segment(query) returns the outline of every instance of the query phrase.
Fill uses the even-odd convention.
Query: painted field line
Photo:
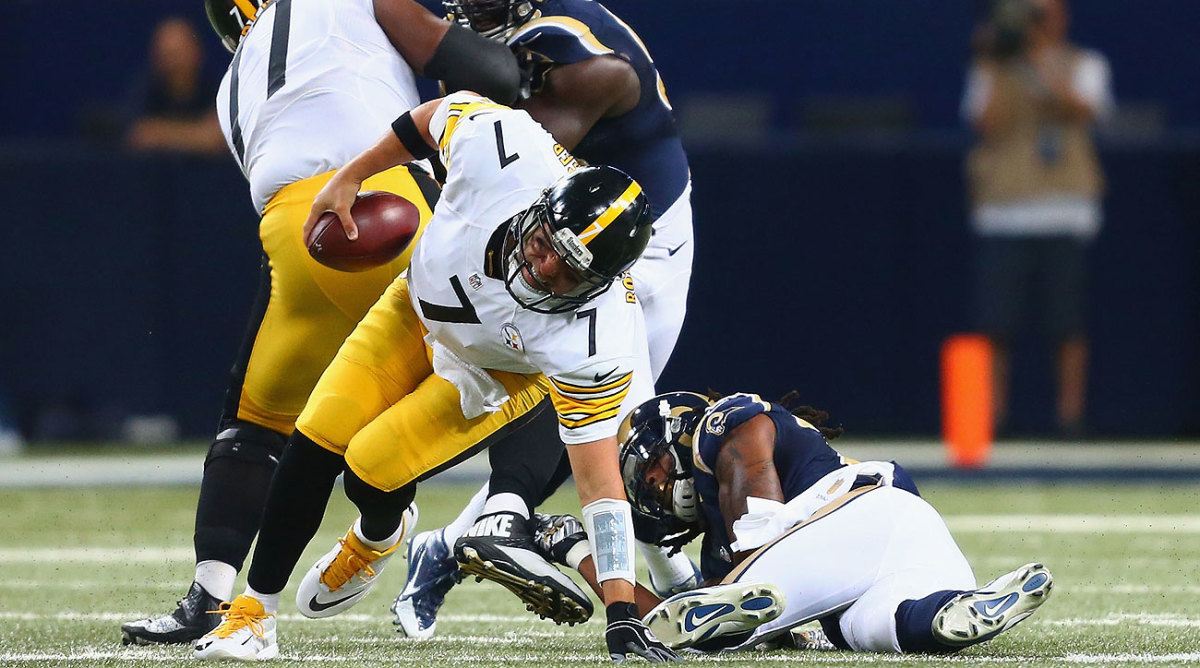
[[[949,528],[956,533],[999,532],[1013,532],[1024,531],[1066,533],[1200,533],[1200,515],[1094,515],[1072,514],[1068,515],[948,515],[944,517]]]
[[[1051,662],[1061,662],[1083,665],[1107,665],[1115,663],[1200,663],[1200,652],[1155,654],[1147,653],[1072,653],[1059,656],[951,657],[861,654],[822,652],[820,657],[805,653],[780,652],[763,655],[748,653],[699,657],[690,657],[700,663],[725,664],[791,664],[799,660],[816,660],[825,665],[850,665],[907,663],[917,659],[926,664],[961,665],[965,663],[1035,665]],[[187,653],[171,654],[131,647],[111,650],[88,649],[72,652],[36,652],[0,653],[0,661],[6,665],[19,664],[37,665],[49,661],[71,661],[94,660],[138,662],[195,662]],[[571,663],[596,664],[601,661],[600,653],[502,653],[491,652],[483,654],[465,653],[454,656],[458,665],[538,664],[553,660],[556,664]],[[376,658],[340,654],[328,655],[282,652],[278,659],[303,663],[344,663],[360,659],[375,662]],[[411,656],[389,654],[387,663],[427,665],[430,657],[423,655]]]
[[[147,611],[117,612],[87,612],[65,611],[46,613],[7,611],[0,610],[0,620],[13,620],[34,621],[45,620],[68,621],[128,621],[145,615]],[[507,624],[522,623],[543,624],[550,623],[539,619],[531,614],[523,615],[479,615],[446,614],[438,616],[440,621],[455,623],[486,623]],[[368,614],[348,613],[337,615],[338,620],[369,623],[390,620],[391,616],[384,611],[379,614]],[[281,613],[278,617],[281,621],[288,622],[308,621],[307,617],[293,613]]]
[[[1161,627],[1188,628],[1200,628],[1200,618],[1195,618],[1184,615],[1156,613],[1119,613],[1100,618],[1074,618],[1042,620],[1041,624],[1056,626],[1108,626],[1139,625]]]
[[[153,548],[155,547],[72,547],[68,548],[38,547],[30,548],[0,547],[0,563],[38,562],[57,561],[93,563],[134,562],[138,563],[151,562],[184,561],[191,563],[194,559],[194,551],[192,547]]]

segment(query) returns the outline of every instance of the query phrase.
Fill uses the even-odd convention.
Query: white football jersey
[[[550,379],[552,399],[559,417],[561,437],[566,444],[589,442],[616,435],[620,415],[652,395],[645,327],[631,277],[619,278],[609,290],[575,311],[559,314],[542,314],[521,307],[507,291],[503,279],[507,267],[499,248],[510,218],[533,204],[546,188],[579,164],[526,112],[513,110],[468,93],[448,95],[435,111],[430,128],[448,173],[446,184],[428,227],[418,242],[410,266],[409,287],[415,309],[433,338],[474,367],[521,373],[543,373]]]
[[[277,0],[268,5],[242,40],[217,94],[217,114],[228,144],[250,183],[252,201],[259,213],[282,186],[338,168],[374,143],[393,119],[420,103],[412,70],[393,47],[374,17],[372,0]]]

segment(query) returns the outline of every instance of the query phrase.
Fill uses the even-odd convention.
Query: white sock
[[[194,581],[199,584],[211,595],[222,601],[229,601],[232,597],[232,593],[237,574],[237,570],[233,566],[217,560],[205,560],[196,564]]]
[[[483,510],[488,495],[489,487],[486,482],[470,500],[455,520],[443,529],[444,539],[447,545],[453,546],[454,542],[464,534],[474,523]]]
[[[511,512],[520,515],[525,519],[529,519],[530,513],[525,501],[519,495],[509,492],[503,492],[487,498],[483,508],[482,514],[486,515],[499,512]]]
[[[405,531],[405,521],[402,521],[395,531],[389,536],[381,540],[372,540],[368,539],[363,535],[361,525],[361,515],[355,521],[351,529],[354,533],[364,545],[373,550],[381,552],[386,550],[396,545],[403,538]]]
[[[265,611],[269,613],[278,613],[279,608],[280,592],[272,594],[266,594],[256,591],[247,585],[244,595],[252,597],[258,600],[263,606]]]
[[[694,577],[694,571],[690,559],[681,551],[672,556],[668,556],[669,548],[661,547],[657,545],[637,541],[639,550],[644,558],[656,584],[661,587],[665,584],[672,588],[685,583]]]

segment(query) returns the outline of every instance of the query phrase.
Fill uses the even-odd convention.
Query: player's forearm
[[[583,517],[592,554],[597,560],[597,579],[600,583],[604,602],[608,604],[619,601],[633,602],[634,570],[632,512],[626,499],[618,465],[617,443],[614,436],[596,441],[568,446],[567,450],[583,510]]]
[[[411,118],[411,126],[417,134],[403,140],[394,129],[386,133],[372,146],[351,160],[338,171],[337,178],[360,183],[371,176],[401,164],[412,161],[419,157],[416,153],[430,153],[435,145],[430,133],[429,126],[434,111],[441,100],[436,99],[422,104],[405,114]]]
[[[637,605],[640,612],[644,614],[659,604],[662,600],[652,592],[640,584],[635,584],[633,592],[634,601]],[[598,596],[604,598],[604,593],[596,578],[595,563],[589,554],[580,563],[576,569],[583,578]]]

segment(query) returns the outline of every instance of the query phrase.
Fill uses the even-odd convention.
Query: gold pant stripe
[[[547,396],[549,384],[543,375],[489,371],[507,390],[510,398],[499,411],[468,420],[462,416],[457,388],[433,373],[428,349],[423,340],[425,332],[411,304],[406,280],[399,278],[393,283],[347,339],[318,382],[297,423],[297,429],[324,448],[344,456],[350,469],[368,484],[385,491],[395,490],[442,466],[487,440],[509,423],[528,414]]]
[[[309,213],[313,197],[332,176],[332,172],[293,183],[281,189],[266,206],[259,228],[261,242],[270,264],[270,293],[268,303],[254,338],[241,384],[232,390],[237,393],[236,418],[283,433],[290,433],[314,385],[345,339],[395,277],[408,266],[412,246],[390,264],[364,272],[345,273],[322,266],[310,257],[302,240],[302,226]],[[385,190],[409,199],[419,208],[422,229],[433,213],[417,178],[426,181],[426,193],[434,182],[426,176],[414,177],[407,167],[399,166],[364,181],[363,190]]]
[[[832,500],[820,508],[806,520],[796,525],[773,540],[757,549],[737,566],[722,580],[722,584],[734,583],[754,561],[767,550],[786,537],[806,526],[828,515],[857,497],[875,489],[879,489],[881,485],[869,485],[855,489]]]

